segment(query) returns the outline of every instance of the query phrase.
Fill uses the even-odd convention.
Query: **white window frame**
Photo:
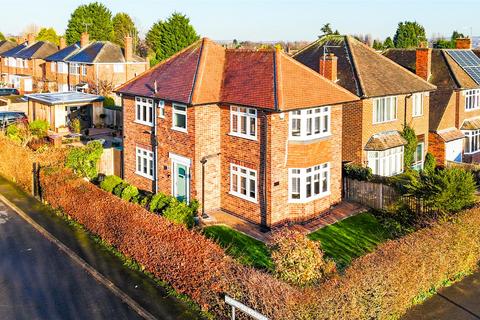
[[[424,112],[424,94],[422,93],[414,93],[412,96],[412,117],[418,117],[423,116]]]
[[[289,114],[289,140],[298,140],[302,141],[316,139],[326,137],[331,135],[331,108],[329,105],[324,107],[314,108],[290,111]]]
[[[87,74],[87,65],[83,64],[80,64],[80,72],[82,76],[86,76]]]
[[[28,60],[29,59],[24,59],[23,62],[23,68],[28,68],[29,63]]]
[[[56,63],[53,61],[51,61],[50,64],[50,71],[53,73],[55,73],[57,69],[56,68]]]
[[[161,118],[165,118],[165,101],[163,100],[159,100],[157,103],[158,113],[158,117]]]
[[[60,74],[68,74],[69,70],[69,65],[67,63],[63,62],[58,62],[57,65],[57,72]]]
[[[306,168],[289,168],[288,175],[288,200],[292,203],[303,203],[313,201],[324,197],[330,195],[331,191],[331,176],[330,163],[328,162]],[[323,186],[324,180],[326,183],[326,189],[324,190]],[[318,183],[318,189],[316,188]]]
[[[77,63],[69,63],[69,69],[68,67],[69,74],[74,75],[79,75],[80,73],[80,65]]]
[[[419,142],[421,143],[418,143],[414,153],[414,161],[411,168],[418,171],[423,170],[424,166],[425,152],[425,146],[424,142]],[[417,149],[420,145],[421,147],[422,152],[420,158],[421,159],[416,159],[417,155]]]
[[[135,100],[135,122],[141,124],[151,126],[153,126],[154,122],[154,109],[153,111],[154,106],[153,99],[151,99],[143,97],[137,97],[136,95]]]
[[[117,64],[113,64],[113,72],[116,73],[123,73],[125,68],[124,69],[124,64],[118,63]]]
[[[465,136],[464,151],[465,154],[474,154],[480,151],[480,129],[478,130],[462,130]]]
[[[251,108],[234,106],[230,106],[230,135],[247,139],[252,140],[257,140],[257,111],[255,108]],[[241,125],[244,124],[244,127]]]
[[[170,129],[186,133],[188,129],[188,119],[187,112],[188,110],[186,105],[174,103],[172,105],[172,128]],[[181,127],[177,127],[175,124],[175,118],[177,114],[180,115],[184,115],[185,117],[185,128]],[[176,109],[176,107],[183,108],[185,108],[185,111]]]
[[[373,174],[381,176],[391,176],[399,174],[404,171],[404,147],[400,146],[382,151],[367,151],[367,166],[372,169]]]
[[[467,111],[471,111],[480,109],[480,89],[475,89],[471,90],[466,90],[465,93],[465,110]]]
[[[395,121],[397,120],[397,108],[398,110],[397,101],[398,101],[397,96],[385,96],[387,97],[374,98],[372,106],[373,106],[373,114],[372,123],[375,124],[385,123]]]
[[[17,58],[16,61],[16,67],[19,68],[23,68],[23,59]]]
[[[149,150],[136,146],[136,155],[135,172],[136,174],[151,180],[153,180],[154,173],[155,169],[155,165],[153,159],[153,151]]]
[[[9,63],[8,63],[10,67],[16,67],[17,65],[17,60],[13,57],[9,57],[8,60]]]
[[[256,170],[241,166],[236,164],[230,163],[230,194],[245,200],[255,203],[257,203],[258,195],[258,176]],[[241,188],[242,179],[245,179],[245,194],[242,193],[242,186]],[[250,195],[252,191],[252,182],[254,182],[254,197],[251,197]]]

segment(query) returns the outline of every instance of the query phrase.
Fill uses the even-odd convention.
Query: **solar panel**
[[[480,85],[480,59],[473,51],[469,50],[445,50],[464,70],[476,83]]]

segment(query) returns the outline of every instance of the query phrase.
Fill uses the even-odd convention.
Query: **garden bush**
[[[371,168],[361,166],[356,164],[350,163],[344,165],[344,172],[346,177],[357,180],[362,181],[367,181],[371,180],[373,176]]]
[[[91,141],[86,145],[81,147],[77,147],[71,148],[67,156],[66,165],[69,168],[73,169],[75,173],[79,174],[80,176],[85,177],[92,179],[96,177],[98,173],[97,166],[103,152],[103,147],[101,142],[97,141]]]
[[[129,185],[123,189],[121,194],[121,198],[126,201],[131,201],[139,195],[139,191],[138,191],[137,187],[136,187],[132,185]]]
[[[160,213],[167,208],[173,198],[164,194],[160,193],[156,193],[158,194],[153,195],[149,204],[149,211],[157,213]]]
[[[194,212],[190,206],[185,202],[181,202],[174,198],[172,198],[169,203],[168,207],[164,210],[162,216],[174,223],[178,224],[182,224],[191,229],[194,225]]]
[[[434,173],[436,168],[436,162],[435,158],[431,153],[427,153],[425,158],[424,165],[424,169],[423,169],[426,174],[430,175]]]
[[[115,186],[113,190],[113,194],[118,197],[121,198],[123,190],[129,186],[130,185],[126,182],[124,181],[122,182],[116,186]]]
[[[35,120],[29,123],[29,128],[32,134],[38,138],[43,138],[47,136],[48,129],[49,127],[49,123],[45,120]]]
[[[114,175],[108,175],[110,176],[106,176],[102,182],[101,180],[100,186],[102,189],[108,192],[112,193],[114,188],[118,185],[124,181],[119,177]]]

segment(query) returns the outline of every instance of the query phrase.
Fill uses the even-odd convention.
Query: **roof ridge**
[[[296,52],[292,55],[292,58],[296,56],[306,50],[320,42],[320,40],[323,38],[319,38],[317,39],[306,46],[302,48]]]
[[[357,81],[358,79],[358,84],[361,91],[361,95],[362,97],[366,97],[367,96],[364,84],[357,67],[356,61],[356,57],[352,49],[352,47],[350,41],[351,40],[349,36],[345,36],[345,40],[346,46],[348,52],[351,57],[351,62],[353,71],[356,78]]]
[[[201,38],[190,45],[168,58],[158,63],[154,66],[146,70],[135,77],[129,80],[121,85],[115,89],[115,91],[119,91],[127,85],[143,76],[144,76],[152,72],[161,66],[185,52],[193,47],[203,40]]]
[[[200,47],[200,51],[197,62],[196,69],[194,75],[192,86],[192,88],[190,92],[189,103],[192,104],[193,102],[194,96],[196,99],[197,94],[197,90],[200,85],[203,78],[203,73],[205,69],[205,62],[207,53],[206,42],[206,38],[201,38],[202,42]]]
[[[446,52],[442,49],[441,51],[443,60],[445,61],[449,74],[453,79],[458,88],[462,88],[462,86],[456,75],[453,71],[449,61],[445,56]],[[452,57],[452,59],[456,64],[456,62]]]
[[[274,73],[276,85],[275,86],[275,94],[276,106],[274,106],[278,109],[283,108],[284,105],[283,90],[282,65],[281,60],[282,55],[280,50],[275,50],[274,57]]]

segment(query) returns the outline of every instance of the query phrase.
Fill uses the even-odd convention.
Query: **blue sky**
[[[472,30],[474,35],[480,34],[480,1],[468,0],[415,1],[411,0],[397,1],[375,0],[289,0],[175,0],[99,0],[115,13],[123,11],[128,13],[133,17],[142,33],[146,32],[154,21],[166,18],[174,11],[179,11],[188,15],[193,25],[201,35],[217,40],[227,40],[235,38],[239,40],[311,40],[316,38],[322,25],[328,22],[342,33],[353,34],[371,34],[373,38],[384,38],[393,34],[399,21],[408,20],[416,20],[425,26],[429,38],[433,34],[440,34],[449,36],[454,29],[467,34]],[[17,14],[3,14],[0,26],[0,31],[6,34],[18,34],[29,24],[54,27],[58,33],[63,33],[71,12],[79,5],[91,1],[63,0],[23,0],[20,11],[17,2],[4,0],[2,4],[2,12],[16,12]]]

